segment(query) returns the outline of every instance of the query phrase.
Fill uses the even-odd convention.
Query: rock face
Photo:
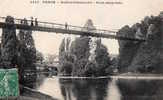
[[[119,49],[120,54],[119,57],[119,67],[120,71],[125,72],[125,71],[140,72],[155,72],[160,73],[158,72],[163,72],[163,41],[163,19],[159,16],[155,16],[157,17],[150,16],[152,17],[145,17],[143,21],[134,25],[131,27],[126,26],[121,29],[120,30],[117,35],[125,35],[125,36],[129,35],[132,37],[140,38],[142,37],[147,39],[146,42],[137,42],[120,40],[118,41],[119,43],[120,48]]]
[[[16,35],[16,28],[14,24],[14,18],[10,16],[7,16],[6,20],[5,21],[8,25],[5,26],[2,30],[2,37],[1,52],[1,59],[2,59],[1,63],[4,68],[11,68],[15,66],[16,64],[16,54],[17,50],[16,46],[17,48],[16,44],[17,40]]]

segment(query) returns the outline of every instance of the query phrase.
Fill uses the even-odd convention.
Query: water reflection
[[[64,100],[106,100],[104,99],[107,95],[107,91],[108,87],[109,79],[60,79],[60,84],[62,92],[63,97],[64,95]]]
[[[117,85],[117,79],[112,79],[111,83],[109,85],[108,92],[108,96],[107,100],[121,100],[121,94],[119,89]]]
[[[122,96],[121,100],[163,100],[163,80],[145,80],[129,79],[119,79],[118,81],[117,79],[117,84],[120,90]]]
[[[112,78],[114,79],[106,78],[100,78],[94,79],[88,78],[90,79],[72,78],[60,78],[57,77],[53,78],[47,78],[40,87],[39,90],[40,91],[47,94],[59,99],[60,100],[163,100],[163,80],[149,80],[141,79],[118,79]]]

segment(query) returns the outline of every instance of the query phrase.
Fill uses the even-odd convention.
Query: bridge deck
[[[51,32],[56,33],[69,34],[78,35],[87,36],[96,37],[105,38],[116,39],[125,40],[140,41],[144,41],[146,40],[142,38],[140,39],[141,38],[136,38],[121,36],[117,36],[115,31],[106,30],[102,30],[98,29],[92,31],[88,31],[83,27],[69,25],[68,24],[66,29],[66,26],[63,24],[52,23],[46,22],[41,22],[39,21],[37,26],[29,24],[30,22],[31,24],[31,20],[27,20],[28,24],[29,25],[21,24],[21,20],[24,20],[22,19],[14,19],[15,25],[17,29],[30,29],[34,31]],[[0,17],[0,28],[2,28],[6,26],[7,25],[9,24],[5,23],[5,17]],[[84,29],[86,30],[83,30]]]

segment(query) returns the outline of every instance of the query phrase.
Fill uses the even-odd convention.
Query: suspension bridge
[[[22,24],[22,20],[23,20],[25,19],[20,19],[14,18],[14,24],[17,30],[18,29],[22,29],[27,30],[29,29],[33,31],[50,32],[55,33],[70,34],[84,36],[88,36],[100,38],[106,38],[113,39],[124,40],[139,41],[143,42],[147,39],[143,38],[139,38],[133,37],[122,36],[116,35],[117,31],[106,30],[98,29],[90,31],[87,30],[86,27],[84,27],[69,25],[62,24],[47,22],[37,21],[37,25],[34,25],[35,21],[31,20],[26,20],[28,24]],[[6,26],[10,24],[11,23],[6,23],[5,21],[6,17],[0,17],[0,28],[4,28]],[[83,30],[84,29],[86,30]]]

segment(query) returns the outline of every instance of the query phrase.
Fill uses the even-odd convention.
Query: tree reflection
[[[129,79],[130,80],[124,79],[119,79],[117,82],[117,84],[120,90],[121,94],[122,95],[121,100],[162,100],[163,98],[163,96],[161,96],[163,92],[163,81],[161,80],[143,80],[131,79],[133,80]]]
[[[60,86],[62,94],[64,98],[64,100],[104,100],[106,98],[107,94],[107,89],[109,81],[108,79],[60,79]]]

